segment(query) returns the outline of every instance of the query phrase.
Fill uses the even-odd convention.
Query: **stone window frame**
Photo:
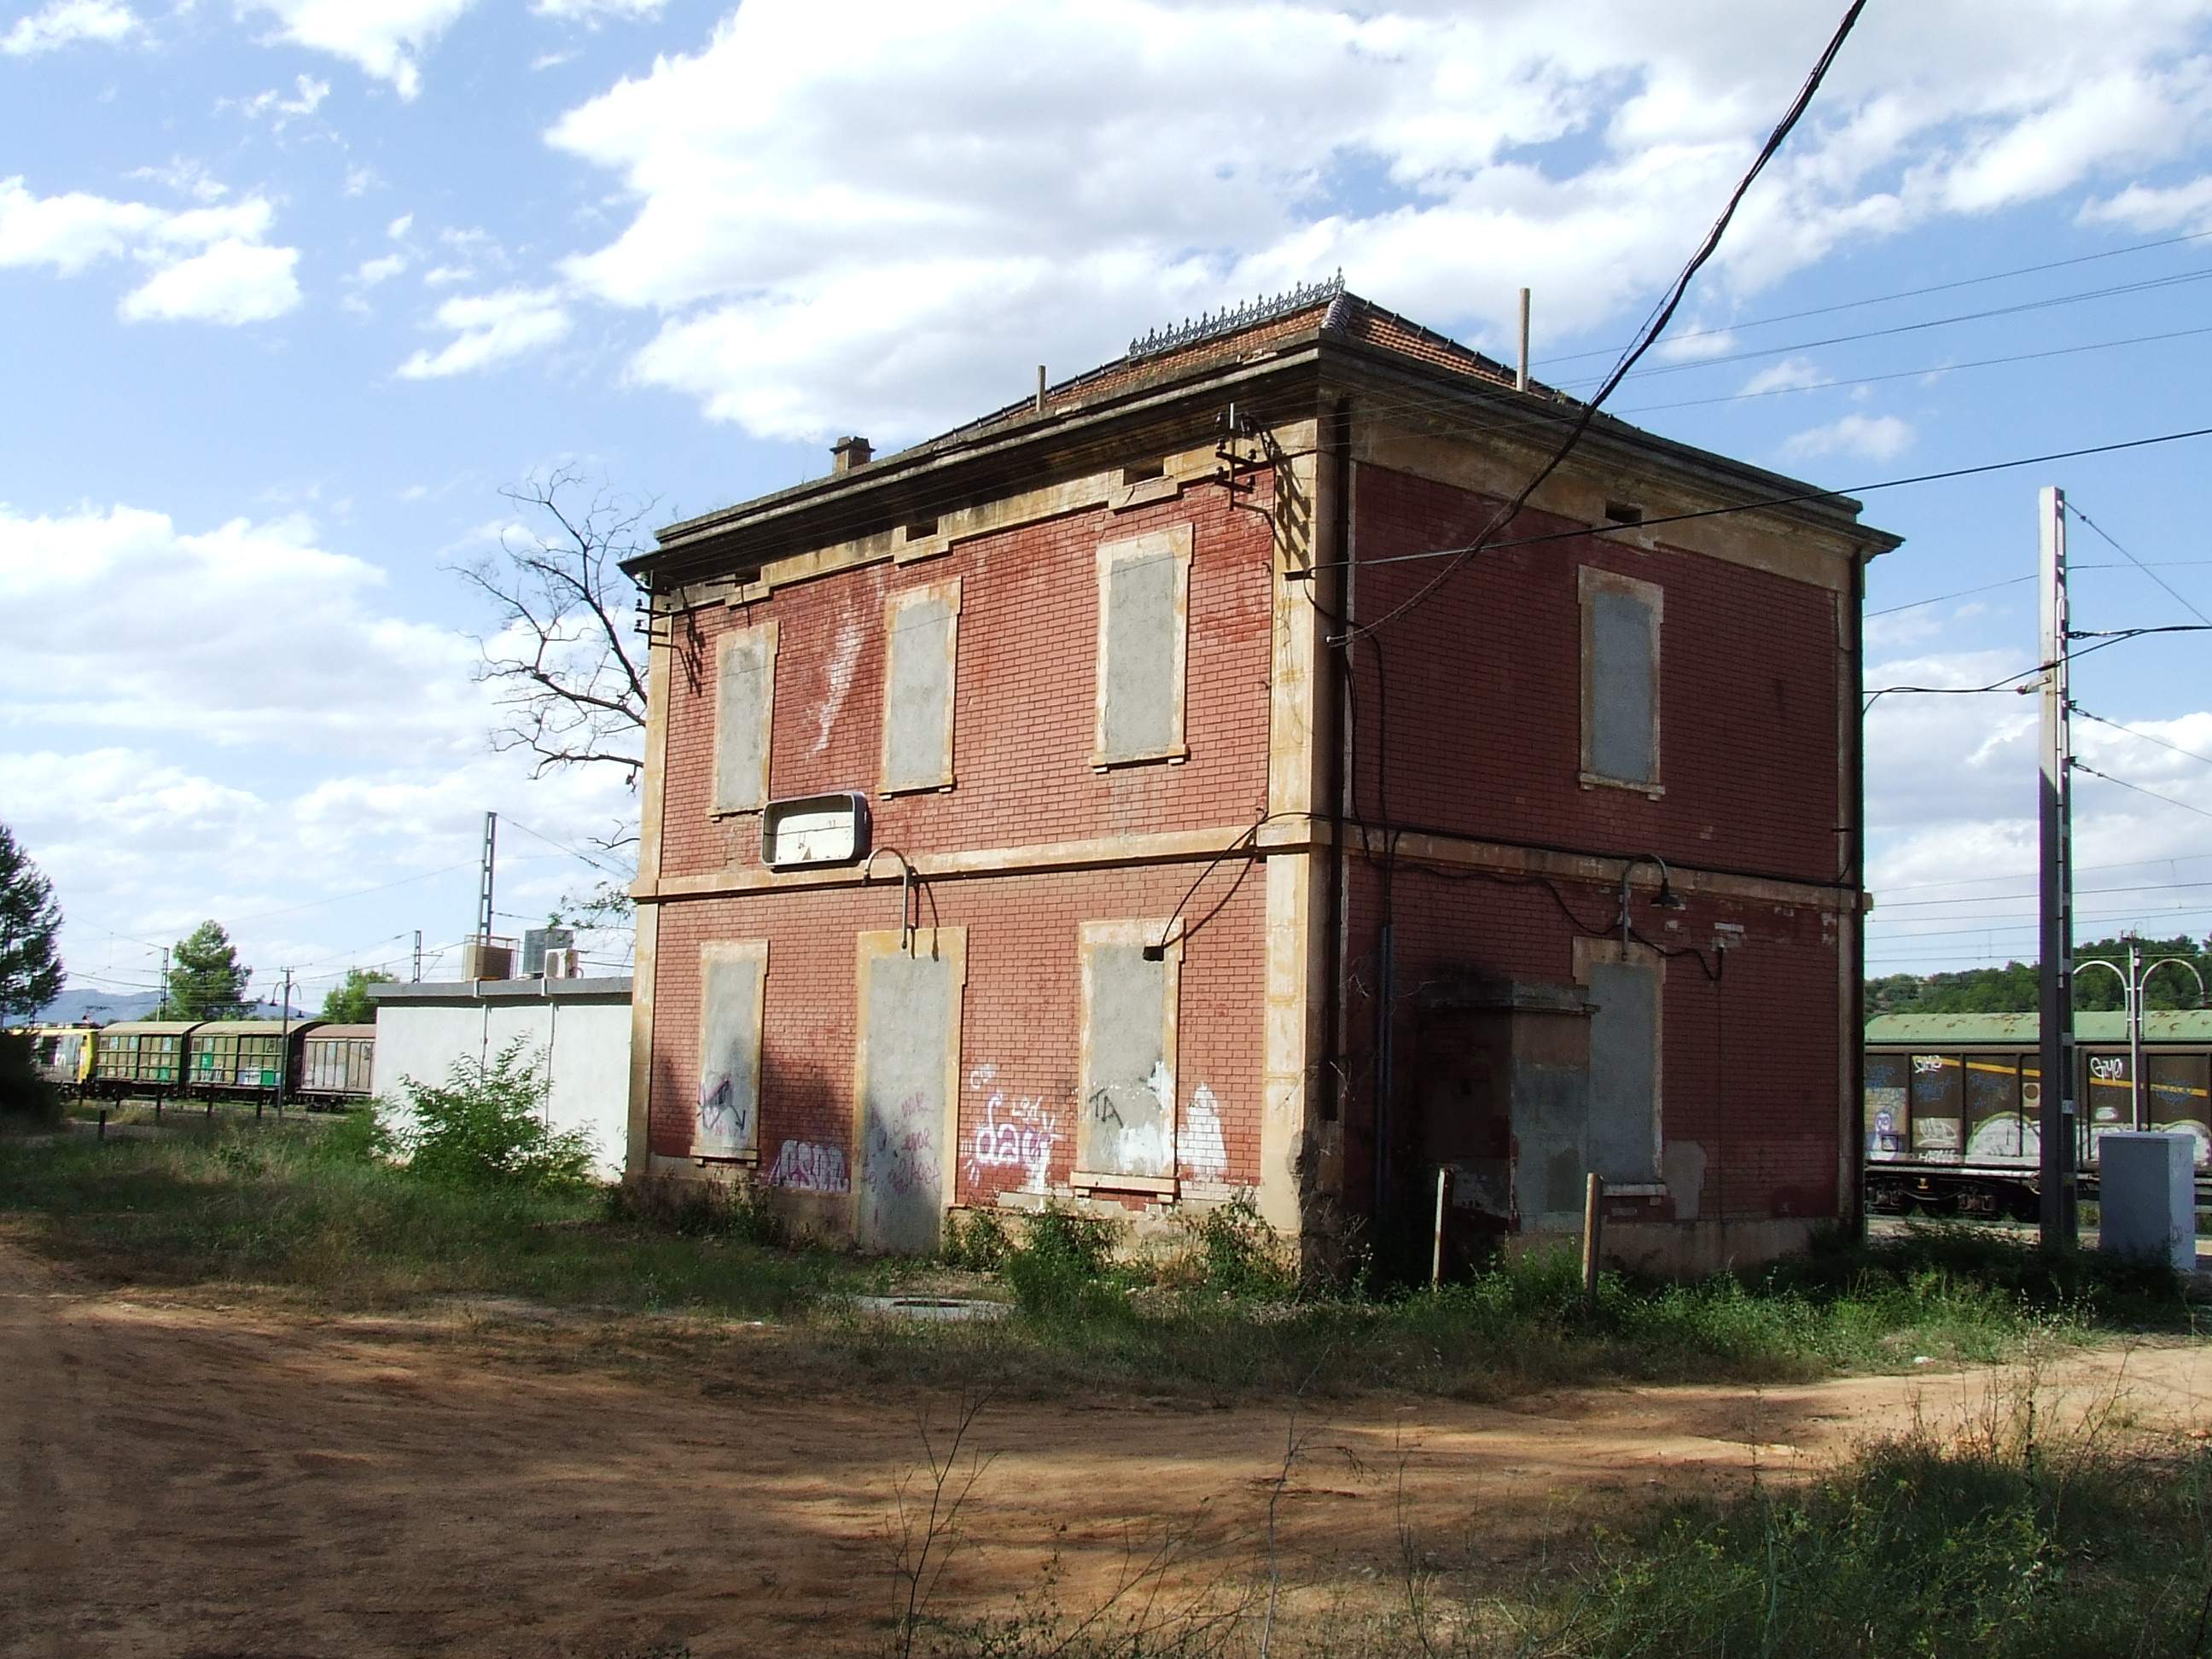
[[[1185,940],[1182,920],[1164,918],[1087,921],[1079,926],[1080,997],[1077,1118],[1069,1186],[1079,1192],[1139,1194],[1172,1200],[1178,1193],[1181,1165],[1179,1036],[1180,984]],[[1164,934],[1162,1059],[1176,1086],[1170,1109],[1171,1152],[1165,1176],[1145,1176],[1083,1167],[1088,1146],[1088,1103],[1091,1089],[1095,955],[1099,946],[1142,947],[1160,943]]]
[[[883,797],[947,791],[954,788],[958,695],[957,677],[959,623],[963,603],[963,579],[956,576],[890,592],[884,598],[884,654],[878,793]],[[949,611],[945,636],[946,696],[941,766],[939,775],[931,781],[890,784],[894,653],[902,612],[932,600],[945,603]]]
[[[760,813],[770,801],[775,684],[779,640],[777,620],[770,618],[757,623],[726,630],[714,641],[714,728],[711,816],[717,818]],[[735,648],[761,647],[763,691],[760,702],[761,737],[757,800],[732,800],[726,792],[727,781],[722,775],[720,745],[723,722],[727,714],[723,697],[728,656]]]
[[[1666,1020],[1667,959],[1658,950],[1640,943],[1581,936],[1573,940],[1572,957],[1574,980],[1588,994],[1591,988],[1591,967],[1598,964],[1649,968],[1655,975],[1652,1030],[1652,1141],[1650,1179],[1629,1183],[1607,1180],[1604,1189],[1608,1195],[1656,1198],[1671,1192],[1663,1178],[1665,1103],[1664,1065]],[[1594,1010],[1593,1019],[1602,1012],[1601,1006]],[[1595,1024],[1591,1033],[1595,1052]]]
[[[1162,763],[1178,764],[1188,760],[1187,718],[1190,572],[1193,550],[1193,526],[1187,523],[1130,538],[1101,543],[1096,550],[1097,617],[1095,655],[1095,690],[1093,770],[1101,772],[1121,767]],[[1119,565],[1155,557],[1174,559],[1176,569],[1171,678],[1172,732],[1168,744],[1156,750],[1118,755],[1108,751],[1109,649],[1112,574]]]
[[[713,939],[702,941],[699,952],[699,988],[695,1071],[703,1074],[709,963],[755,964],[755,989],[752,1014],[752,1146],[735,1151],[702,1150],[697,1132],[697,1080],[692,1085],[694,1122],[690,1156],[699,1164],[720,1164],[757,1167],[763,1135],[761,1086],[764,1066],[765,1006],[771,944],[765,937],[743,939]]]
[[[1631,791],[1656,800],[1665,796],[1662,717],[1663,615],[1664,590],[1661,585],[1586,564],[1577,568],[1577,588],[1580,638],[1580,741],[1578,781],[1583,788],[1603,787]],[[1621,778],[1598,769],[1595,759],[1597,646],[1593,603],[1599,594],[1609,592],[1635,601],[1644,608],[1650,631],[1650,702],[1651,776],[1643,779]]]

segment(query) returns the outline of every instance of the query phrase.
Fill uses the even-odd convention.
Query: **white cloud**
[[[1739,337],[1729,330],[1707,328],[1663,337],[1650,356],[1656,360],[1668,362],[1692,362],[1721,356],[1737,349]]]
[[[413,100],[421,88],[419,58],[471,5],[473,0],[250,0],[249,11],[275,17],[282,37],[292,43],[349,60],[372,77],[390,83],[403,100]]]
[[[356,268],[353,275],[353,282],[363,288],[374,287],[402,273],[407,268],[408,261],[404,254],[392,253],[362,261]]]
[[[118,313],[126,320],[199,320],[234,325],[272,319],[297,307],[301,295],[294,273],[298,251],[226,238],[191,258],[164,266],[122,301]]]
[[[388,237],[393,240],[402,239],[407,234],[413,223],[413,214],[403,214],[391,221],[386,228]]]
[[[210,176],[203,162],[178,155],[163,167],[142,167],[132,170],[127,176],[135,179],[146,179],[162,184],[179,193],[205,204],[217,201],[228,194],[228,187]]]
[[[1753,397],[1775,392],[1813,388],[1827,384],[1831,378],[1808,358],[1792,356],[1757,372],[1747,380],[1741,390],[1740,396]]]
[[[429,269],[424,272],[422,280],[426,286],[434,287],[449,286],[470,280],[475,274],[472,268],[464,265],[450,265],[441,264]]]
[[[347,168],[343,186],[343,193],[349,198],[357,198],[364,195],[380,181],[374,167],[360,166]]]
[[[1989,956],[2034,957],[2038,711],[2033,699],[2000,694],[1972,696],[1890,695],[1876,702],[1867,720],[1868,816],[1872,838],[1870,882],[1879,901],[1869,934],[1870,971],[1929,971]],[[2093,889],[2212,878],[2199,811],[2212,811],[2212,769],[2131,733],[2080,720],[2074,727],[2077,755],[2099,769],[2185,804],[2170,806],[2082,774],[2075,793],[2078,910],[2089,915],[2076,931],[2085,939],[2137,925],[2149,932],[2212,931],[2212,915],[2164,916],[2176,904],[2204,904],[2203,897],[2152,890],[2099,896]],[[2021,668],[2026,651],[1929,654],[1881,661],[1868,667],[1867,686],[1916,685],[1966,688],[1990,684]],[[2212,710],[2133,724],[2136,730],[2197,754],[2212,754]]]
[[[1875,460],[1890,460],[1910,447],[1917,435],[1911,423],[1894,415],[1871,416],[1850,413],[1832,422],[1797,433],[1784,442],[1783,450],[1791,457],[1808,458],[1838,453],[1859,455]]]
[[[99,628],[59,627],[22,634],[0,658],[0,727],[106,726],[132,734],[185,732],[216,743],[308,746],[341,738],[370,758],[428,741],[471,741],[477,733],[447,729],[466,697],[471,647],[450,630],[400,621],[376,608],[385,577],[374,565],[318,546],[313,521],[295,514],[260,523],[241,518],[197,533],[179,528],[167,514],[121,506],[29,518],[0,507],[0,612],[24,617],[103,616]],[[123,592],[137,596],[122,611],[96,605],[100,595]],[[431,690],[458,676],[459,690]]]
[[[664,8],[666,0],[532,0],[532,10],[539,15],[564,21],[595,23],[602,18],[614,17],[643,19],[657,17]]]
[[[65,276],[107,259],[126,259],[151,268],[151,273],[120,302],[119,313],[126,320],[194,319],[234,325],[274,318],[295,307],[301,298],[294,273],[298,251],[264,241],[275,216],[270,203],[258,197],[179,211],[76,192],[46,198],[33,195],[21,177],[0,179],[0,267],[44,265]],[[220,185],[199,192],[210,198],[224,194]]]
[[[30,56],[53,51],[80,41],[113,45],[128,39],[142,27],[139,20],[128,7],[106,0],[52,0],[43,9],[21,16],[0,40],[0,53],[14,56]]]
[[[574,325],[556,289],[509,289],[489,295],[455,298],[442,304],[435,313],[438,325],[456,331],[458,337],[435,354],[418,350],[397,370],[403,379],[432,379],[467,373],[501,363],[564,338]]]
[[[1036,362],[1075,369],[1113,357],[1134,331],[1343,267],[1355,290],[1497,348],[1508,336],[1516,288],[1534,287],[1540,340],[1646,304],[1723,198],[1821,44],[1829,20],[1758,0],[1704,0],[1694,21],[1631,0],[1589,0],[1569,30],[1541,0],[1352,13],[1312,0],[1267,9],[1120,0],[1070,8],[966,0],[927,8],[861,0],[834,10],[790,0],[747,0],[696,51],[666,56],[562,116],[548,141],[618,178],[630,204],[620,233],[566,268],[576,290],[659,316],[630,372],[764,435],[807,438],[862,425],[882,437],[918,435],[1009,399]],[[2022,0],[1999,30],[1965,4],[1869,9],[1805,124],[1750,198],[1699,293],[1711,315],[1843,246],[1863,247],[1940,216],[1978,215],[2190,150],[2212,125],[2201,19],[2170,0],[2114,0],[2084,29],[2071,0]],[[1215,70],[1238,64],[1233,95]]]
[[[2084,224],[2117,224],[2145,232],[2212,228],[2212,173],[2174,185],[2156,188],[2136,183],[2111,197],[2086,204],[2078,216]]]
[[[295,95],[289,99],[274,88],[248,98],[217,100],[216,109],[234,108],[250,120],[275,112],[274,128],[281,131],[290,119],[313,115],[331,92],[331,83],[303,75],[295,77]],[[352,174],[349,174],[348,194],[361,193],[351,188]]]
[[[617,771],[573,773],[531,782],[524,757],[488,751],[496,692],[473,679],[477,649],[460,631],[404,615],[382,570],[331,545],[311,519],[290,514],[185,528],[164,513],[120,504],[35,516],[0,506],[0,617],[40,619],[0,649],[0,804],[58,886],[66,918],[64,950],[73,971],[149,979],[155,957],[100,931],[167,940],[210,915],[224,921],[257,969],[392,956],[388,935],[421,925],[433,949],[467,927],[483,811],[495,809],[576,846],[635,809]],[[506,910],[538,913],[591,877],[579,863],[529,842],[501,848],[499,896]],[[359,902],[324,902],[386,883],[403,884]]]

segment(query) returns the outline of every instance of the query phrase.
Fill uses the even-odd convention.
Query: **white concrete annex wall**
[[[599,1174],[609,1180],[620,1177],[626,1150],[631,1016],[625,980],[619,992],[586,995],[524,990],[519,981],[487,982],[483,995],[471,984],[394,987],[398,994],[378,1000],[374,1091],[396,1116],[405,1116],[401,1079],[442,1085],[457,1060],[488,1064],[507,1043],[520,1039],[549,1079],[546,1120],[556,1131],[581,1129],[590,1139]]]

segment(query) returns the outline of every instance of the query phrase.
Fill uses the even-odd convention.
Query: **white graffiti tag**
[[[985,1101],[983,1120],[973,1133],[966,1172],[971,1182],[980,1182],[983,1170],[1018,1168],[1024,1171],[1020,1190],[1045,1193],[1053,1152],[1060,1138],[1054,1117],[1045,1109],[1042,1097],[1010,1097],[993,1088]],[[996,1080],[996,1066],[986,1063],[973,1069],[969,1079],[970,1088],[981,1093]]]
[[[1221,1121],[1219,1101],[1203,1082],[1197,1086],[1186,1113],[1180,1139],[1184,1162],[1192,1179],[1218,1180],[1227,1173],[1227,1157]]]
[[[819,1194],[843,1194],[849,1189],[846,1156],[839,1147],[786,1139],[767,1178],[771,1186]]]

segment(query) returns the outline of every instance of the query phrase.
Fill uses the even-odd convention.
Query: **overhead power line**
[[[2120,779],[2101,771],[2075,758],[2072,763],[2074,769],[2134,793],[2207,818],[2212,818],[2212,811]]]
[[[1681,333],[1677,339],[1703,337],[1917,297],[2192,242],[2212,235],[2212,229],[2159,239],[2096,252],[1980,274],[1952,281],[1881,294]],[[1541,360],[1547,366],[1604,356],[1613,356],[1626,347],[1613,347],[1562,355]]]
[[[2114,721],[2081,708],[2077,704],[2073,712],[2081,717],[2207,765],[2212,765],[2212,757],[2181,747],[2165,739]]]
[[[1937,471],[1831,489],[1806,490],[1673,514],[1648,516],[1636,522],[1589,526],[1487,543],[1486,550],[1496,551],[1592,538],[1647,532],[1654,527],[1816,501],[1852,498],[1878,491],[2160,446],[2212,436],[2212,426]],[[1357,561],[1362,568],[1464,556],[1475,544],[1464,546],[1421,550]],[[1306,567],[1309,571],[1341,568],[1352,562],[1339,560]]]
[[[1740,180],[1703,241],[1656,305],[1632,347],[1623,356],[1580,412],[1553,453],[1455,561],[1410,596],[1372,623],[1347,623],[1341,638],[1370,634],[1425,602],[1522,511],[1528,501],[1575,448],[1609,395],[1655,344],[1680,305],[1692,280],[1717,249],[1742,199],[1803,115],[1864,8],[1867,0],[1854,0],[1790,106]]]
[[[2199,621],[2212,624],[2212,617],[2183,595],[2084,513],[2069,499],[2065,503],[2065,510],[2091,530],[2146,574]]]
[[[1871,330],[1685,360],[1640,370],[1633,378],[1647,379],[1842,344],[1923,331],[1973,321],[1984,320],[2212,280],[2212,270],[2204,270],[2069,294]],[[1593,383],[1586,380],[1565,383],[1569,386]]]

